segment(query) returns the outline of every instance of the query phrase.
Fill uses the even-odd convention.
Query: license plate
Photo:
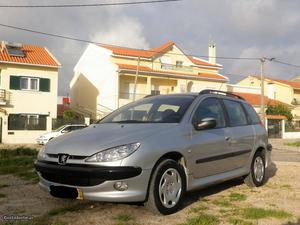
[[[77,199],[82,200],[84,199],[83,191],[81,189],[77,188],[77,190],[78,194]]]

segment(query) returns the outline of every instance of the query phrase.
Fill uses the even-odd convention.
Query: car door
[[[209,117],[215,118],[217,123],[215,128],[202,130],[197,130],[193,129],[190,143],[191,157],[192,167],[193,176],[196,178],[204,177],[221,173],[228,170],[228,164],[227,159],[225,160],[223,159],[223,155],[228,153],[229,149],[228,142],[224,139],[228,135],[226,126],[226,122],[224,113],[222,105],[219,99],[214,97],[208,97],[200,102],[192,118],[192,122],[196,120],[199,121],[202,119]]]
[[[250,122],[247,118],[247,115],[241,103],[239,101],[224,99],[221,101],[223,101],[227,116],[228,116],[229,124],[228,131],[229,129],[229,136],[228,134],[227,139],[229,146],[231,154],[230,161],[230,165],[232,170],[244,167],[247,163],[249,159],[253,147],[254,141],[254,131],[252,126]]]

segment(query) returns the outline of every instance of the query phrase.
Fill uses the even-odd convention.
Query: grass
[[[232,207],[233,205],[229,200],[225,199],[216,199],[218,200],[214,200],[213,203],[214,204],[221,207]]]
[[[281,210],[267,209],[253,207],[249,207],[241,210],[241,216],[245,218],[246,219],[255,219],[255,220],[269,217],[281,219],[288,218],[292,216],[291,214],[285,211]]]
[[[36,158],[38,153],[35,149],[27,148],[17,148],[11,150],[5,149],[1,149],[0,152],[0,174],[12,174],[17,176],[23,179],[31,182],[34,183],[38,182],[38,177],[34,169],[34,167],[33,163]]]
[[[233,225],[255,225],[251,222],[240,219],[236,218],[229,218],[228,222]]]
[[[5,184],[1,184],[0,187],[0,189],[3,188],[9,187],[9,185]]]
[[[120,214],[118,215],[115,217],[114,216],[114,220],[116,220],[116,221],[115,225],[137,225],[139,224],[134,221],[136,219],[132,216],[127,214]]]
[[[284,145],[286,145],[296,147],[300,147],[300,141],[296,141],[298,142],[284,143]]]
[[[189,212],[194,213],[199,213],[199,212],[207,210],[209,208],[207,206],[201,205],[202,206],[198,206],[194,208],[191,208]]]
[[[229,196],[230,200],[233,201],[245,201],[247,198],[248,197],[244,194],[236,193],[231,193]]]
[[[202,213],[201,212],[198,216],[194,217],[191,218],[187,220],[188,221],[180,225],[216,225],[220,223],[219,219],[216,216],[208,214]]]

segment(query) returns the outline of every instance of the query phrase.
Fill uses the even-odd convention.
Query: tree
[[[77,113],[71,110],[66,110],[66,112],[65,110],[63,114],[63,118],[67,123],[71,123],[75,121],[81,120],[83,119],[81,114],[80,116],[78,113]]]
[[[267,107],[266,114],[269,115],[281,115],[286,117],[288,121],[292,121],[293,117],[293,116],[290,109],[285,105],[281,104],[278,104],[274,105],[268,105]]]

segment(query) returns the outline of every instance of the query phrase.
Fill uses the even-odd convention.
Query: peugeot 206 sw
[[[98,122],[84,129],[55,138],[40,151],[35,166],[40,178],[39,186],[56,197],[115,202],[142,202],[153,211],[164,214],[170,214],[176,212],[180,207],[186,192],[227,180],[240,177],[244,178],[246,184],[257,187],[263,185],[265,181],[265,171],[270,162],[270,155],[272,146],[268,144],[267,133],[254,109],[242,98],[230,93],[211,90],[205,90],[197,94],[192,93],[155,96],[150,96],[122,107],[113,112]]]

